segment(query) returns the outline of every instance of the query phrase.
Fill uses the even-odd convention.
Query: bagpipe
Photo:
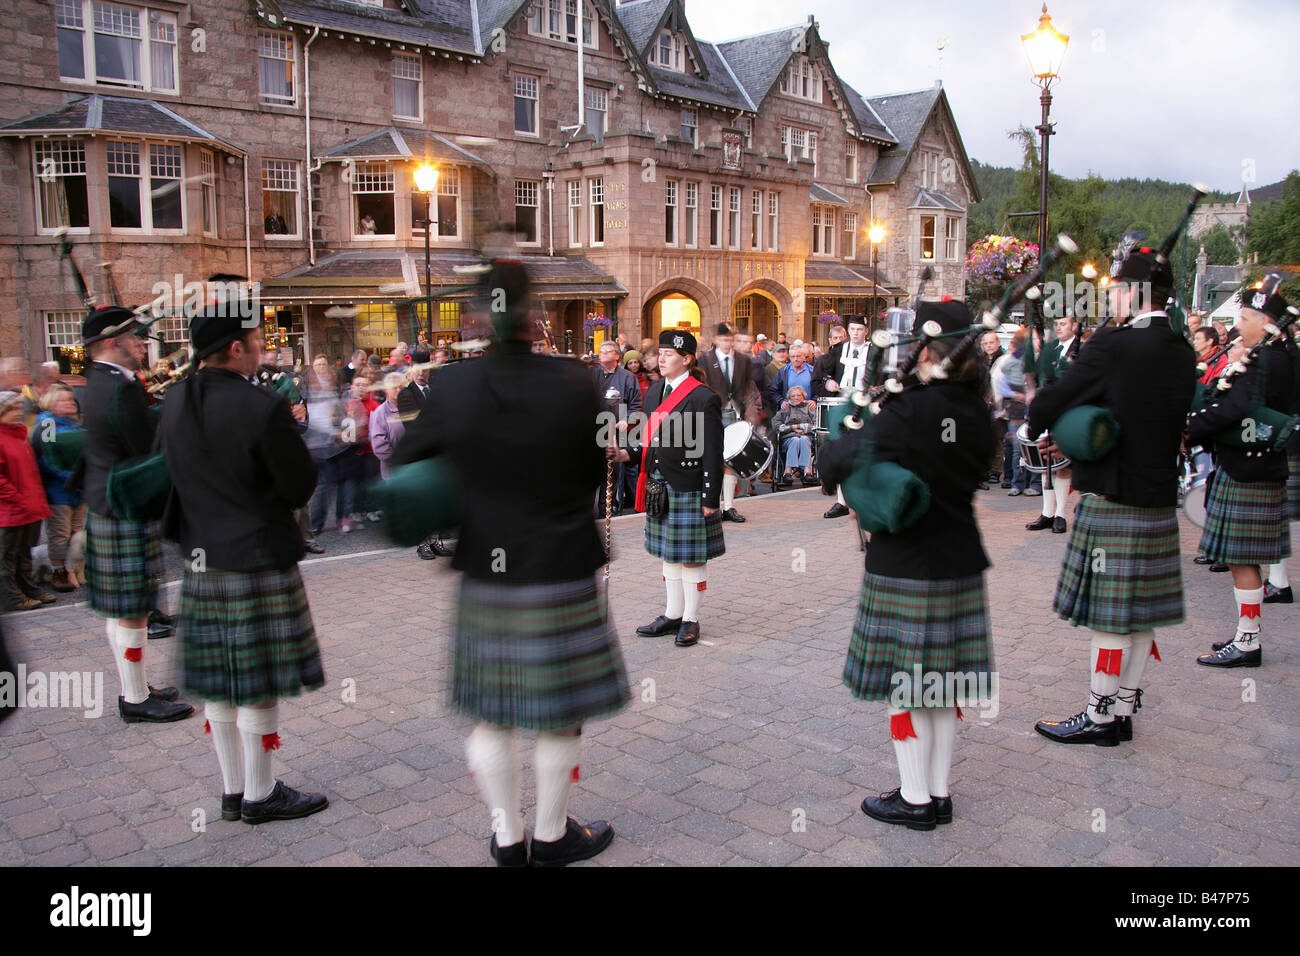
[[[840,441],[858,441],[851,470],[840,484],[846,503],[855,511],[860,527],[869,532],[899,533],[917,522],[929,509],[930,489],[917,475],[894,462],[876,460],[871,428],[865,427],[892,400],[904,393],[926,348],[937,340],[962,337],[941,361],[931,367],[931,381],[945,381],[961,367],[986,331],[996,331],[1012,306],[1021,301],[1061,257],[1077,252],[1077,245],[1063,233],[1031,272],[1009,287],[998,304],[970,327],[946,333],[935,320],[924,322],[919,333],[905,341],[913,346],[891,378],[882,386],[874,385],[885,350],[905,342],[895,342],[890,334],[881,330],[873,334],[868,359],[868,387],[851,393],[852,413],[844,420],[844,427],[853,435]],[[870,417],[863,416],[864,409],[870,411]],[[823,471],[824,480],[830,477]]]

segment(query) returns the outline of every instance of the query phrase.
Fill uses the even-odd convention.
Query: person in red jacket
[[[42,521],[51,515],[34,453],[27,441],[27,429],[22,420],[22,396],[17,391],[0,392],[0,530],[3,542],[3,586],[9,610],[28,610],[54,601],[55,597],[40,590],[34,580],[31,552],[38,540]]]

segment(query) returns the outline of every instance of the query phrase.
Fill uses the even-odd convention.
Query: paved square
[[[1114,749],[1055,746],[1032,732],[1035,719],[1072,715],[1086,700],[1088,632],[1057,620],[1049,608],[1065,536],[1023,531],[1038,502],[993,490],[977,497],[980,524],[994,567],[987,573],[1001,697],[997,716],[968,712],[959,732],[952,777],[955,823],[924,834],[875,823],[857,809],[862,797],[898,785],[884,703],[858,703],[839,682],[863,571],[856,532],[848,519],[822,520],[829,499],[812,490],[739,500],[748,523],[725,525],[728,554],[710,565],[700,646],[686,650],[633,632],[663,609],[659,566],[641,549],[641,517],[617,519],[611,595],[635,697],[623,714],[591,725],[571,809],[575,818],[610,818],[619,836],[594,865],[1092,864],[1300,864],[1300,816],[1295,775],[1300,725],[1296,606],[1264,607],[1264,667],[1222,672],[1196,666],[1195,655],[1232,632],[1231,580],[1192,564],[1199,529],[1182,522],[1188,621],[1156,635],[1164,663],[1151,663],[1133,742]],[[275,772],[293,786],[329,793],[332,806],[314,817],[253,828],[219,819],[220,773],[200,715],[171,725],[123,725],[111,705],[119,691],[99,619],[83,606],[59,606],[4,618],[10,645],[31,671],[104,671],[105,716],[89,720],[75,709],[24,709],[0,727],[0,865],[108,864],[336,865],[395,864],[485,865],[490,821],[464,765],[463,747],[471,721],[448,710],[449,622],[455,612],[458,577],[445,559],[423,563],[410,550],[336,556],[302,565],[330,682],[323,690],[283,703]],[[176,681],[174,640],[149,644],[150,679],[156,684]],[[525,740],[524,807],[532,825],[531,740]]]

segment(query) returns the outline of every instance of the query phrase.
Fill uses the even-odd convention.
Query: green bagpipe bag
[[[870,533],[886,532],[897,533],[912,525],[923,516],[929,507],[930,495],[928,485],[909,470],[893,462],[873,461],[869,465],[857,467],[842,484],[842,490],[846,503],[856,512],[860,526]]]
[[[1300,416],[1289,415],[1260,404],[1251,408],[1242,421],[1215,434],[1214,442],[1219,445],[1241,449],[1278,451],[1288,442],[1300,424]]]
[[[1051,434],[1062,454],[1073,460],[1088,462],[1099,460],[1113,449],[1118,439],[1119,427],[1117,420],[1109,410],[1099,406],[1086,405],[1073,408],[1063,414],[1051,428]]]
[[[372,482],[369,491],[383,513],[385,530],[395,545],[406,547],[417,545],[436,532],[448,530],[459,525],[461,520],[462,500],[460,485],[450,462],[440,456],[394,467],[388,479]]]
[[[84,450],[87,434],[84,428],[66,428],[59,430],[51,430],[46,434],[42,428],[38,428],[35,443],[43,454],[50,468],[59,472],[68,472],[73,471]]]
[[[117,518],[133,521],[156,521],[162,518],[172,486],[164,455],[159,451],[148,456],[120,463],[109,472],[106,496],[110,511]]]

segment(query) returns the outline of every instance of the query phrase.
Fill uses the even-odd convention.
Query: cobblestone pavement
[[[634,627],[660,613],[663,598],[658,565],[641,549],[641,517],[616,519],[612,603],[636,697],[624,713],[589,726],[573,816],[611,819],[619,837],[592,865],[1131,864],[1295,864],[1300,861],[1295,763],[1300,741],[1298,606],[1264,607],[1264,668],[1219,672],[1196,666],[1194,656],[1233,631],[1231,581],[1191,563],[1199,531],[1183,522],[1188,621],[1156,635],[1164,663],[1151,663],[1133,742],[1114,749],[1055,746],[1032,732],[1035,719],[1074,714],[1086,698],[1088,633],[1055,619],[1049,605],[1065,536],[1022,531],[1037,502],[993,490],[977,500],[992,567],[988,580],[1001,692],[997,716],[968,711],[960,728],[953,771],[955,823],[925,834],[875,823],[857,809],[862,797],[898,785],[884,704],[857,703],[839,682],[862,574],[857,535],[849,520],[823,520],[829,499],[810,490],[740,500],[747,523],[725,525],[728,553],[712,564],[702,612],[703,643],[692,650],[634,636]],[[464,767],[463,748],[470,721],[448,709],[448,621],[454,613],[457,578],[447,561],[419,562],[408,549],[321,559],[302,565],[330,681],[324,690],[283,703],[275,770],[290,785],[328,792],[332,805],[311,819],[255,827],[219,820],[219,770],[200,715],[172,725],[123,725],[109,704],[97,720],[69,708],[24,709],[0,727],[0,864],[486,865],[489,818]],[[108,661],[102,623],[83,606],[60,606],[5,618],[10,645],[32,670],[103,670]],[[156,684],[176,680],[174,641],[149,645],[150,679]],[[527,742],[524,801],[531,827],[532,785]],[[119,690],[113,669],[104,672],[104,694],[110,703]]]

